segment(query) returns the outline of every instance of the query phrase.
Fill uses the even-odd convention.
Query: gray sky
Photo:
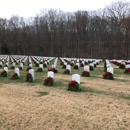
[[[40,10],[43,9],[55,9],[59,10],[59,9],[64,11],[65,12],[73,12],[79,10],[85,10],[89,11],[92,10],[96,10],[100,8],[105,8],[108,4],[109,6],[112,2],[116,2],[120,0],[0,0],[0,17],[9,19],[12,15],[17,15],[21,16],[25,18],[36,16],[36,14],[40,13]],[[129,1],[127,0],[122,0],[125,1]]]

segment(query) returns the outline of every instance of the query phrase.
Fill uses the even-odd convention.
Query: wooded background
[[[53,9],[47,10],[44,9],[40,11],[40,13],[33,17],[26,19],[17,15],[13,16],[9,19],[4,18],[0,18],[0,54],[21,55],[49,56],[60,57],[69,57],[86,58],[119,59],[130,59],[130,27],[130,3],[121,1],[119,1],[96,11],[81,11],[79,10],[75,12],[71,13]]]

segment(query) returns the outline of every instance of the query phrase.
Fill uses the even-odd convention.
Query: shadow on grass
[[[118,79],[116,76],[113,81],[124,82],[128,82],[130,80],[124,79]]]
[[[83,87],[81,92],[86,92],[98,94],[110,95],[111,94],[107,92],[94,89],[87,87],[89,88],[85,88]]]
[[[47,92],[38,91],[35,93],[39,94],[36,96],[39,97],[45,96],[49,94],[49,92]]]
[[[63,81],[65,82],[61,81],[55,81],[54,83],[54,87],[58,87],[61,88],[66,87],[67,82]]]
[[[90,88],[88,87],[89,88],[82,87],[82,90],[79,92],[84,92],[92,94],[100,94],[110,96],[117,98],[125,99],[126,100],[130,100],[130,95],[127,95],[123,94],[125,95],[115,92],[107,92],[95,89]]]
[[[126,100],[130,100],[130,95],[128,96],[129,95],[125,96],[127,95],[122,95],[119,97]]]

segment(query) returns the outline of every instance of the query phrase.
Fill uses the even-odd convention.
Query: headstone
[[[107,72],[111,73],[112,75],[114,71],[112,67],[108,67],[110,68],[107,68]]]
[[[47,67],[47,62],[45,62],[44,63]]]
[[[125,61],[120,62],[124,65],[126,65]]]
[[[71,72],[71,67],[72,66],[68,65],[67,64],[66,69],[70,70],[70,74]]]
[[[8,67],[4,67],[4,69],[8,74]]]
[[[54,79],[54,72],[50,71],[48,71],[48,76],[46,77],[50,77]]]
[[[15,68],[15,73],[17,73],[18,77],[20,77],[19,68]]]
[[[43,69],[43,64],[39,64],[39,67]]]
[[[77,84],[80,84],[80,75],[76,74],[73,74],[72,76],[72,80],[74,80],[79,83]]]
[[[126,68],[130,68],[130,64],[128,64],[127,63]]]
[[[13,62],[12,66],[16,67],[15,66],[15,63]]]
[[[32,76],[34,81],[34,69],[29,69],[29,72]]]
[[[65,61],[64,64],[65,65],[67,66],[67,63]]]
[[[2,66],[2,61],[0,61],[0,66]]]
[[[23,63],[20,63],[20,66],[23,70]]]
[[[37,62],[36,60],[36,64],[39,64],[38,60]]]
[[[74,64],[74,61],[71,62]]]
[[[52,68],[56,68],[56,65],[54,64],[53,63]]]
[[[9,66],[9,65],[7,61],[6,64],[8,68]]]
[[[32,69],[32,64],[30,62],[29,67],[31,67]]]
[[[89,71],[89,66],[84,66],[84,71],[90,72]]]
[[[90,63],[90,67],[91,65],[94,69],[94,63]]]
[[[111,65],[112,64],[108,63],[106,65],[107,68],[111,67]]]
[[[85,63],[85,61],[82,61],[83,66]]]
[[[79,63],[76,63],[76,64],[78,67],[79,69]]]

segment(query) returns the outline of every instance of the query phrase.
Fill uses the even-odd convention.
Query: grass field
[[[35,71],[35,80],[32,82],[26,82],[26,70],[27,66],[25,63],[24,70],[20,70],[20,78],[15,80],[10,79],[13,74],[14,70],[9,69],[8,77],[0,77],[0,130],[129,130],[130,128],[130,74],[124,74],[124,69],[118,69],[118,66],[112,65],[114,69],[114,80],[106,80],[102,78],[102,74],[104,73],[103,62],[100,63],[94,70],[95,71],[90,71],[90,77],[81,77],[81,82],[80,86],[83,90],[80,92],[75,92],[67,91],[69,81],[71,80],[71,75],[67,75],[63,74],[64,70],[60,64],[59,61],[57,67],[59,72],[54,74],[54,87],[48,87],[43,85],[43,81],[47,76],[48,68],[51,68],[52,63],[45,68],[44,68],[43,72],[36,72],[38,67],[32,67]],[[83,70],[82,66],[79,70],[75,70],[72,68],[72,74],[76,73],[81,75]],[[4,70],[0,67],[0,71]]]

